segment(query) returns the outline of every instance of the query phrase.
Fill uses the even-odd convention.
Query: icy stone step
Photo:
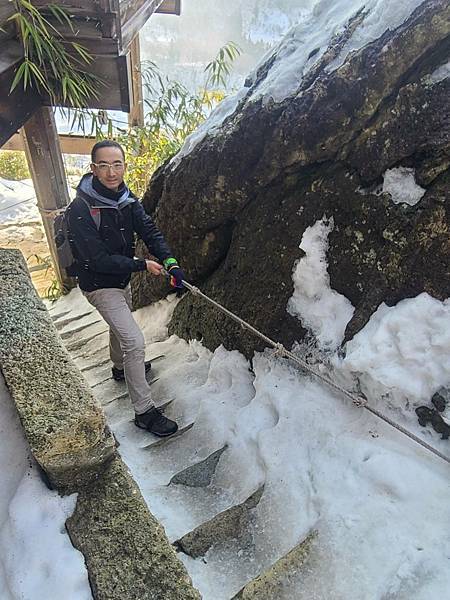
[[[212,453],[204,459],[175,474],[170,480],[169,485],[183,485],[193,487],[205,487],[210,484],[220,458],[227,447],[226,445]]]
[[[188,431],[194,426],[195,422],[193,421],[185,423],[184,424],[177,421],[179,426],[177,432],[169,437],[163,438],[159,438],[155,436],[155,441],[148,445],[144,449],[146,450],[168,444],[174,440],[175,440]]]
[[[163,485],[155,486],[153,482],[141,482],[142,492],[153,512],[165,527],[167,535],[172,542],[179,539],[216,515],[233,505],[233,500],[228,491],[211,485],[206,487],[191,487],[179,485]],[[176,442],[173,436],[164,441],[170,444]],[[148,467],[151,469],[151,462]]]
[[[84,351],[88,344],[94,340],[97,340],[97,347],[105,345],[98,338],[103,334],[109,337],[108,325],[102,320],[93,325],[83,330],[82,335],[76,336],[76,340],[65,342],[67,350],[75,357],[78,350],[83,349]]]
[[[76,337],[78,338],[81,333],[85,330],[90,328],[97,324],[101,323],[103,330],[108,329],[106,325],[97,315],[93,315],[86,319],[78,321],[73,321],[68,324],[59,331],[59,334],[62,340],[67,344],[69,339]]]
[[[264,490],[264,486],[262,486],[242,503],[231,507],[215,516],[195,529],[174,542],[174,546],[180,551],[194,558],[204,556],[209,549],[215,544],[220,543],[232,538],[238,538],[243,534],[244,530],[248,528],[249,512],[257,506],[262,496]]]
[[[71,312],[72,311],[68,310],[61,311],[57,313],[52,313],[50,308],[49,310],[48,308],[50,316],[52,319],[55,325],[57,324],[55,323],[64,317],[71,314]]]
[[[93,309],[91,310],[82,312],[78,314],[74,314],[70,311],[65,311],[56,316],[52,316],[52,319],[56,327],[59,331],[70,324],[79,322],[89,317],[98,319],[99,317],[98,313]],[[66,316],[68,318],[62,318]]]
[[[304,569],[310,555],[311,545],[317,533],[313,532],[303,541],[278,560],[262,573],[244,586],[231,600],[292,600],[295,596],[295,588],[298,588],[302,567]]]

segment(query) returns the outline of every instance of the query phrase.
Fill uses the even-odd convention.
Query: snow
[[[174,297],[134,312],[137,320],[144,328],[148,357],[164,354],[165,358],[154,363],[153,395],[157,404],[172,400],[165,413],[183,424],[196,420],[194,427],[172,442],[148,449],[154,438],[130,425],[131,409],[123,400],[106,406],[108,421],[120,443],[120,452],[135,478],[151,511],[162,523],[172,541],[231,506],[241,502],[264,484],[264,493],[241,537],[213,546],[202,558],[194,559],[179,553],[204,600],[228,600],[247,582],[314,531],[318,532],[307,564],[280,593],[276,600],[370,599],[427,600],[447,597],[450,586],[450,537],[448,525],[450,518],[448,465],[384,423],[268,351],[256,354],[252,365],[239,353],[219,347],[213,354],[197,341],[188,342],[167,334],[167,325],[177,301]],[[436,388],[450,385],[450,348],[449,305],[422,294],[392,307],[381,306],[365,328],[346,346],[346,358],[334,357],[331,366],[337,382],[353,385],[357,381],[370,402],[449,456],[449,443],[429,428],[420,428],[413,410],[416,403],[428,403]],[[203,488],[169,484],[173,475],[225,446],[210,486]],[[323,257],[332,222],[324,219],[313,226],[302,241],[308,258],[314,252],[323,285],[327,285]],[[84,299],[72,292],[55,311],[70,309],[71,298],[82,314]]]
[[[363,8],[366,14],[362,22],[355,30],[336,59],[327,66],[327,71],[332,72],[344,63],[350,52],[358,50],[379,37],[388,29],[394,29],[403,23],[420,4],[423,0],[406,0],[388,3],[383,0],[320,0],[313,8],[309,15],[288,33],[271,54],[275,55],[276,59],[267,76],[253,92],[252,101],[264,95],[265,100],[271,98],[277,103],[296,93],[304,76],[321,58],[335,35],[343,32],[349,20]],[[260,65],[253,70],[255,74]],[[314,50],[314,56],[309,57]]]
[[[382,192],[390,194],[393,202],[397,204],[401,203],[405,203],[412,206],[418,203],[427,190],[418,186],[415,180],[415,173],[414,169],[405,167],[399,167],[386,170],[384,177]]]
[[[448,62],[442,65],[435,70],[428,78],[430,83],[435,84],[445,80],[450,77],[450,60]]]
[[[0,223],[11,224],[16,222],[21,223],[26,222],[39,221],[40,217],[36,202],[36,197],[32,181],[31,179],[19,181],[12,181],[0,178]]]
[[[265,54],[247,79],[251,82],[255,83],[258,70],[271,57],[275,58],[265,78],[248,93],[246,86],[219,104],[204,123],[188,138],[180,151],[171,161],[172,169],[176,168],[182,158],[191,152],[206,135],[215,135],[227,117],[234,112],[243,98],[248,94],[246,102],[253,102],[262,98],[264,104],[271,100],[278,103],[296,94],[304,77],[322,58],[334,36],[343,32],[350,19],[364,8],[364,17],[340,52],[338,57],[327,66],[327,71],[332,72],[343,64],[351,52],[357,51],[378,38],[388,29],[393,29],[404,23],[416,8],[421,4],[423,0],[402,0],[387,3],[383,0],[320,0],[307,7],[299,9],[298,22],[275,47]]]
[[[346,370],[359,375],[360,387],[372,398],[380,392],[394,394],[394,404],[399,408],[406,405],[406,400],[415,407],[428,402],[435,392],[450,383],[450,298],[442,302],[423,293],[414,298],[406,299],[391,308],[382,303],[367,324],[346,346],[346,356],[342,364]]]
[[[88,600],[92,598],[83,557],[71,544],[65,529],[65,521],[75,509],[76,495],[61,498],[57,493],[47,489],[37,473],[37,467],[31,456],[19,420],[3,378],[0,375],[0,451],[2,458],[2,485],[0,489],[0,597],[4,600],[48,600],[52,598],[69,598],[73,600]]]
[[[171,159],[170,164],[172,169],[176,169],[182,158],[189,154],[208,134],[212,134],[218,130],[228,116],[234,113],[239,103],[245,96],[248,90],[243,88],[236,94],[228,97],[218,104],[209,116],[207,120],[202,123],[194,132],[187,137],[179,152]]]
[[[299,318],[303,326],[311,331],[317,339],[318,345],[322,349],[335,350],[343,340],[346,326],[354,314],[354,308],[348,299],[334,290],[330,286],[330,280],[327,270],[326,254],[328,247],[328,235],[333,230],[334,222],[332,218],[328,220],[324,217],[312,226],[307,228],[304,233],[299,247],[305,252],[305,256],[300,259],[294,266],[293,274],[294,292],[288,303],[287,309],[290,314]]]

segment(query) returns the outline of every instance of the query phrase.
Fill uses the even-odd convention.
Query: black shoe
[[[111,372],[112,370],[112,378],[116,381],[124,381],[125,379],[125,374],[123,369],[119,369],[113,366]],[[151,362],[149,361],[145,361],[145,373],[148,374],[151,370]]]
[[[161,410],[155,407],[153,407],[141,415],[137,415],[136,413],[134,421],[135,425],[140,428],[145,429],[157,436],[162,437],[166,437],[174,434],[178,430],[178,426],[176,422],[169,419],[162,414]]]

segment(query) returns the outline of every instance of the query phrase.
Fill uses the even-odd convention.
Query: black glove
[[[183,282],[186,278],[184,273],[182,269],[177,265],[173,265],[169,267],[168,272],[170,276],[170,282],[171,286],[177,289],[183,288]]]

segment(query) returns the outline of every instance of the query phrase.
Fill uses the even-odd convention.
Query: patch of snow
[[[33,185],[32,180],[30,179],[19,181],[12,181],[0,178],[0,223],[18,223],[25,222],[40,221],[40,216],[36,202],[36,196]]]
[[[415,180],[415,172],[413,168],[398,167],[397,168],[389,169],[385,171],[382,192],[390,194],[393,202],[397,204],[401,203],[405,203],[412,206],[418,203],[426,192],[426,190],[418,185]]]
[[[227,117],[234,113],[239,103],[245,96],[248,91],[247,88],[243,88],[234,95],[228,97],[218,104],[207,119],[191,134],[187,137],[179,152],[171,159],[170,164],[172,169],[176,168],[183,157],[190,153],[208,134],[212,134],[219,129]]]
[[[327,66],[327,71],[331,72],[343,64],[350,52],[357,50],[378,38],[388,29],[394,29],[403,23],[420,4],[423,0],[404,0],[397,2],[387,3],[383,0],[320,0],[303,20],[289,32],[276,48],[266,55],[254,71],[253,78],[263,62],[271,55],[275,55],[275,60],[267,76],[252,93],[251,101],[263,96],[266,101],[269,97],[276,102],[280,102],[296,93],[305,74],[315,65],[325,52],[334,36],[343,32],[350,19],[363,8],[367,13],[362,22],[356,29],[336,59]]]
[[[69,598],[73,600],[92,600],[83,556],[72,546],[65,528],[65,521],[74,511],[76,495],[61,498],[57,492],[49,491],[39,477],[36,465],[30,455],[28,446],[14,406],[4,381],[0,375],[0,453],[2,457],[2,485],[0,489],[0,597],[4,600],[48,600],[52,598]]]
[[[294,293],[288,302],[287,309],[290,314],[300,319],[303,326],[309,329],[316,336],[320,349],[335,350],[343,340],[346,326],[354,314],[354,308],[348,299],[331,288],[327,267],[326,253],[328,248],[328,235],[333,230],[334,224],[333,219],[328,220],[324,218],[305,230],[299,247],[307,254],[294,265],[293,275]]]
[[[422,292],[418,297],[403,300],[393,307],[381,304],[364,328],[346,345],[346,357],[341,362],[341,368],[358,376],[362,388],[368,397],[374,398],[382,394],[390,393],[392,404],[403,410],[407,401],[416,407],[421,404],[428,404],[433,394],[443,386],[450,386],[450,298],[442,302]]]
[[[24,223],[37,222],[41,223],[41,218],[37,204],[36,194],[34,188],[32,179],[28,179],[16,181],[0,178],[0,224],[14,225],[15,224],[20,225]],[[69,176],[67,181],[70,199],[75,196],[75,192],[74,185],[80,180],[80,176]]]
[[[343,64],[350,53],[358,50],[382,36],[386,30],[394,30],[405,22],[419,5],[422,4],[423,0],[399,0],[395,2],[387,2],[384,0],[377,0],[365,1],[355,0],[348,4],[358,5],[358,10],[363,7],[367,14],[362,22],[356,29],[351,37],[345,45],[337,58],[327,67],[327,71],[331,72]]]
[[[428,78],[428,81],[432,84],[438,83],[450,77],[450,61],[438,67]]]

